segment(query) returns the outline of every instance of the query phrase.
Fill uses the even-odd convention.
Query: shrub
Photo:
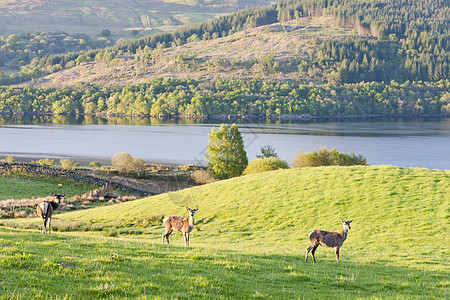
[[[66,170],[74,170],[76,163],[72,161],[67,159],[61,159],[60,162],[61,167]]]
[[[93,163],[92,161],[89,165],[89,167],[102,167],[102,164],[98,162],[93,161]]]
[[[349,154],[338,152],[334,147],[332,150],[328,150],[325,146],[320,150],[314,149],[314,151],[309,153],[302,153],[300,149],[298,156],[293,159],[293,166],[297,168],[304,167],[332,166],[339,166],[362,165],[367,165],[366,159],[362,155],[353,153]]]
[[[267,157],[265,158],[259,158],[251,161],[247,167],[244,171],[244,175],[260,173],[262,172],[281,169],[288,169],[289,167],[288,163],[276,157]]]
[[[56,165],[55,161],[47,158],[43,159],[42,159],[35,161],[35,163],[43,165]]]
[[[211,171],[207,170],[197,170],[191,174],[191,179],[197,184],[205,184],[210,183],[216,181]]]
[[[145,170],[145,161],[141,158],[132,157],[130,154],[124,152],[122,153],[115,153],[111,160],[113,167],[118,171],[122,173],[124,173],[135,172],[139,174]]]
[[[15,159],[10,155],[9,155],[5,158],[6,162],[13,163],[15,162]]]

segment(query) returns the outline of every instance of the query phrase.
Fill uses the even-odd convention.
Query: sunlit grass
[[[450,202],[450,171],[404,168],[388,166],[366,167],[335,167],[286,170],[251,175],[116,205],[55,215],[54,225],[74,223],[73,232],[57,232],[50,236],[42,236],[38,230],[33,231],[0,228],[0,244],[9,243],[13,247],[0,247],[0,293],[4,299],[30,297],[45,298],[52,297],[77,299],[96,298],[219,298],[241,299],[263,297],[274,299],[320,298],[395,298],[448,298],[450,283],[448,238]],[[316,253],[317,264],[304,262],[305,251],[309,244],[308,233],[317,228],[332,231],[341,230],[339,219],[353,219],[352,228],[340,252],[340,264],[336,263],[333,249],[319,247]],[[171,245],[161,245],[162,229],[161,217],[175,214],[188,216],[184,206],[197,207],[195,230],[191,233],[190,247],[185,248],[182,235],[176,232],[171,235]],[[20,227],[31,220],[4,220],[3,225]],[[55,282],[50,289],[39,286],[43,280]],[[71,264],[74,268],[60,266],[64,262]]]

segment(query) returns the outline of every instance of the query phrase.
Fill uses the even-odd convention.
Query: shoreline
[[[85,114],[87,113],[64,113],[60,114],[36,112],[22,112],[18,113],[6,112],[0,112],[0,116],[46,116],[53,117],[57,116],[78,117],[92,117],[115,118],[126,118],[130,117],[139,118],[152,118],[164,120],[234,120],[248,121],[279,120],[313,120],[336,119],[351,119],[374,118],[418,118],[425,117],[450,118],[450,114],[376,114],[354,115],[338,115],[316,116],[308,114],[296,115],[290,115],[286,114],[280,115],[244,115],[230,114],[208,115],[180,115],[176,116],[166,115],[134,114],[101,113]]]

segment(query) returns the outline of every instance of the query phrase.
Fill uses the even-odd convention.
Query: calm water
[[[115,153],[126,152],[150,162],[176,164],[204,164],[204,155],[208,140],[208,134],[213,126],[220,126],[209,121],[183,121],[176,123],[167,121],[132,118],[108,120],[104,119],[80,118],[76,119],[64,118],[43,119],[39,118],[12,118],[2,117],[0,121],[0,158],[11,155],[18,160],[26,161],[47,158],[58,160],[64,158],[82,162],[100,161],[107,164]],[[277,123],[244,123],[238,124],[245,141],[247,154],[250,160],[260,153],[260,147],[264,145],[274,146],[279,157],[290,162],[300,148],[305,153],[324,146],[330,149],[334,147],[341,152],[355,152],[364,155],[370,165],[387,164],[409,167],[422,167],[434,169],[450,169],[450,119],[422,118],[420,119],[389,119],[285,122]]]

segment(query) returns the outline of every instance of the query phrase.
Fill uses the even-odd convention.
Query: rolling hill
[[[279,298],[369,298],[398,299],[445,298],[449,291],[448,276],[450,271],[448,245],[450,173],[446,171],[385,166],[364,167],[328,167],[284,170],[245,176],[184,190],[111,206],[59,214],[54,219],[54,229],[61,231],[45,237],[38,232],[39,221],[21,220],[2,221],[1,238],[0,274],[6,279],[0,287],[7,300],[12,296],[25,297],[38,294],[42,297],[98,298],[163,297],[219,299],[260,297]],[[316,253],[317,264],[304,263],[305,250],[309,244],[308,233],[317,228],[338,232],[341,226],[338,219],[353,219],[352,228],[340,252],[340,263],[336,264],[333,250],[320,247]],[[161,219],[172,214],[187,215],[184,206],[197,207],[195,230],[191,233],[190,247],[185,248],[181,233],[171,235],[171,245],[161,245],[162,228]],[[44,277],[55,282],[51,287],[44,289],[37,283]],[[7,227],[33,228],[33,231],[13,229]]]

